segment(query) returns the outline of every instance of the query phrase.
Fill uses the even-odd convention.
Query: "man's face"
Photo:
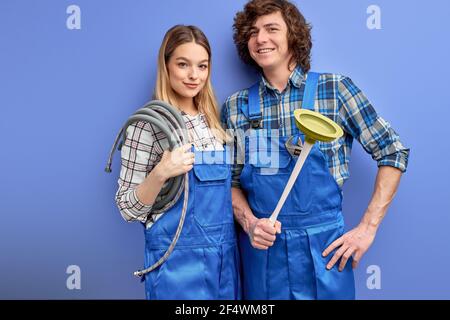
[[[258,65],[265,71],[274,70],[288,67],[288,63],[291,55],[289,52],[287,36],[287,26],[282,16],[281,12],[278,11],[273,13],[258,17],[250,31],[250,37],[248,41],[248,49],[251,56]]]

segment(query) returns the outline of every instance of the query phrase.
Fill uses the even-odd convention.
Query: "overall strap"
[[[243,112],[249,121],[252,129],[253,128],[255,129],[260,127],[262,116],[260,105],[259,88],[259,80],[249,88],[248,93],[248,109],[243,108]],[[307,77],[303,99],[302,108],[307,109],[314,111],[314,104],[320,73],[310,72],[307,75]]]
[[[307,73],[307,78],[303,97],[302,108],[314,111],[314,103],[320,74],[318,73],[312,72]]]
[[[255,129],[260,127],[262,116],[260,105],[259,92],[259,81],[253,85],[249,88],[248,93],[248,113],[246,114],[244,110],[245,115],[249,121],[251,126],[251,128]]]

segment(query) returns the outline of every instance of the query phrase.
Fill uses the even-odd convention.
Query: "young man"
[[[234,94],[227,99],[222,109],[222,120],[227,128],[234,130],[237,149],[233,171],[232,199],[235,218],[242,227],[240,242],[243,269],[244,299],[355,299],[353,271],[374,240],[378,228],[396,192],[402,172],[406,171],[409,150],[402,145],[397,134],[376,112],[361,90],[347,77],[335,74],[309,74],[311,45],[310,27],[296,7],[287,0],[252,0],[236,15],[234,23],[234,40],[240,56],[245,63],[253,65],[261,71],[261,78],[257,84]],[[353,139],[358,140],[379,166],[372,197],[359,225],[345,234],[341,210],[342,197],[341,186],[349,176],[348,164]],[[334,120],[344,131],[344,136],[333,142],[315,144],[275,224],[271,224],[268,219],[275,208],[294,166],[304,136],[296,127],[293,112],[297,108],[311,109]],[[257,158],[268,151],[278,160],[268,163]]]

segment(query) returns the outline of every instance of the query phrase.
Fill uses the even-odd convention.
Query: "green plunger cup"
[[[343,135],[343,131],[335,122],[319,113],[310,110],[302,109],[298,109],[294,111],[294,119],[295,117],[297,127],[305,134],[305,141],[302,150],[281,196],[275,209],[270,218],[271,223],[274,224],[284,203],[292,188],[300,172],[307,157],[316,141],[330,142],[342,136]]]

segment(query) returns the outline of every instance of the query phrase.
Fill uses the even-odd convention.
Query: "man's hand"
[[[266,250],[272,245],[276,239],[276,233],[281,233],[281,222],[277,221],[275,222],[275,226],[273,226],[269,219],[265,218],[259,219],[255,218],[250,224],[248,233],[252,246],[257,249]]]
[[[373,243],[376,233],[376,228],[361,223],[360,225],[346,233],[336,240],[322,252],[323,257],[325,257],[336,248],[340,248],[335,253],[331,260],[328,263],[326,267],[329,271],[336,263],[340,258],[339,271],[343,270],[349,258],[353,256],[352,268],[356,268],[362,257],[371,245]]]

